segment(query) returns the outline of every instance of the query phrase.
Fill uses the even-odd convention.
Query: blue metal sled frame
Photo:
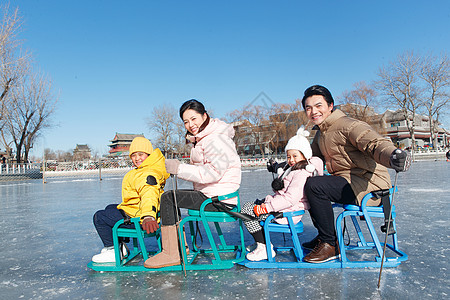
[[[264,227],[266,243],[270,244],[270,232],[287,232],[291,234],[293,245],[292,247],[273,247],[277,252],[288,251],[293,252],[294,261],[277,261],[272,257],[268,246],[267,249],[268,259],[254,262],[247,260],[239,263],[249,268],[353,268],[379,268],[381,265],[381,260],[384,244],[380,242],[373,224],[371,218],[372,217],[384,218],[383,207],[375,207],[367,206],[367,201],[376,196],[369,192],[362,200],[361,206],[353,205],[343,205],[335,204],[334,207],[342,207],[344,210],[338,216],[336,220],[336,229],[340,251],[340,258],[324,263],[311,263],[303,262],[303,257],[306,252],[300,245],[297,234],[303,232],[303,224],[300,222],[294,225],[292,218],[292,213],[283,214],[288,220],[288,225],[284,225],[273,223],[273,217],[266,218],[266,221],[261,223]],[[386,256],[382,267],[397,267],[402,262],[407,260],[408,256],[403,252],[399,250],[398,243],[397,233],[392,235],[392,244],[386,244],[386,255],[392,253],[396,256]],[[359,240],[356,245],[345,246],[342,227],[342,222],[346,216],[350,216]],[[370,260],[366,259],[359,261],[350,260],[347,254],[352,251],[373,250],[374,248],[376,254],[371,256]],[[372,242],[367,242],[365,239],[357,218],[361,218],[367,226]],[[395,215],[395,205],[392,208],[392,226],[396,232]],[[390,190],[390,200],[392,201],[393,187]],[[299,211],[294,214],[299,215],[304,211]]]

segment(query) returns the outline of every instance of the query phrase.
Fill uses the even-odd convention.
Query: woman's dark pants
[[[175,207],[173,193],[172,189],[163,193],[161,197],[160,211],[161,213],[161,225],[166,226],[175,225],[177,221],[181,219],[179,211],[177,218],[177,213]],[[176,190],[177,207],[180,208],[199,210],[202,204],[208,197],[202,193],[198,191],[192,190]],[[210,202],[205,208],[206,211],[218,211]]]

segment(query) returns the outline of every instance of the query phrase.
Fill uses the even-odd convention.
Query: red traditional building
[[[126,134],[116,133],[114,137],[111,141],[111,144],[108,145],[110,148],[108,157],[113,158],[128,156],[129,154],[129,148],[132,141],[135,137],[144,137],[144,135],[142,134]]]

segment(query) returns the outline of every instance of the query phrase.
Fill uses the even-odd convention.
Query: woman
[[[241,180],[241,164],[233,141],[234,133],[233,127],[218,119],[211,119],[207,113],[203,104],[193,99],[184,103],[180,109],[180,116],[187,130],[186,139],[192,145],[190,157],[190,164],[183,164],[175,159],[167,159],[165,165],[168,173],[177,175],[182,179],[193,182],[194,190],[176,190],[177,208],[199,209],[204,200],[215,196],[229,194],[239,189]],[[162,252],[145,261],[144,266],[148,268],[158,268],[180,264],[180,257],[178,245],[177,228],[176,224],[178,219],[173,196],[173,191],[166,191],[161,198],[161,222]],[[209,204],[204,209],[210,211],[218,211],[213,205]],[[232,204],[236,204],[236,198],[223,201]]]

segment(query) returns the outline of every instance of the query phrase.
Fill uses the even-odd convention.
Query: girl
[[[166,159],[166,170],[171,174],[177,174],[179,178],[193,182],[193,190],[176,190],[177,208],[199,209],[203,201],[214,196],[223,195],[234,192],[240,187],[241,177],[241,163],[233,141],[234,133],[233,127],[218,119],[211,119],[207,113],[202,103],[193,99],[184,103],[180,109],[180,116],[183,121],[187,131],[186,138],[192,145],[190,156],[190,164],[182,164],[176,159]],[[180,264],[180,257],[178,243],[176,223],[178,219],[173,197],[173,191],[166,191],[161,198],[161,222],[162,252],[145,261],[144,266],[148,268],[158,268]],[[204,210],[219,211],[210,203]],[[236,205],[236,199],[230,199],[223,202]]]
[[[309,209],[309,205],[306,198],[303,193],[303,187],[308,177],[319,175],[323,175],[323,161],[317,157],[312,157],[312,151],[309,143],[306,137],[309,136],[309,132],[305,131],[302,126],[297,132],[296,136],[292,137],[288,142],[285,149],[287,156],[287,163],[284,169],[279,169],[281,174],[271,183],[275,194],[266,196],[264,200],[258,200],[254,203],[250,202],[246,203],[242,208],[242,212],[259,218],[259,220],[251,221],[243,221],[246,227],[256,242],[247,249],[251,252],[246,255],[247,259],[253,261],[258,261],[267,259],[266,247],[263,229],[259,222],[265,220],[270,212],[285,212]],[[276,219],[276,223],[287,224],[287,220],[284,218],[280,219]],[[300,222],[301,216],[296,216],[293,221],[296,223]],[[276,255],[271,244],[272,256]]]

